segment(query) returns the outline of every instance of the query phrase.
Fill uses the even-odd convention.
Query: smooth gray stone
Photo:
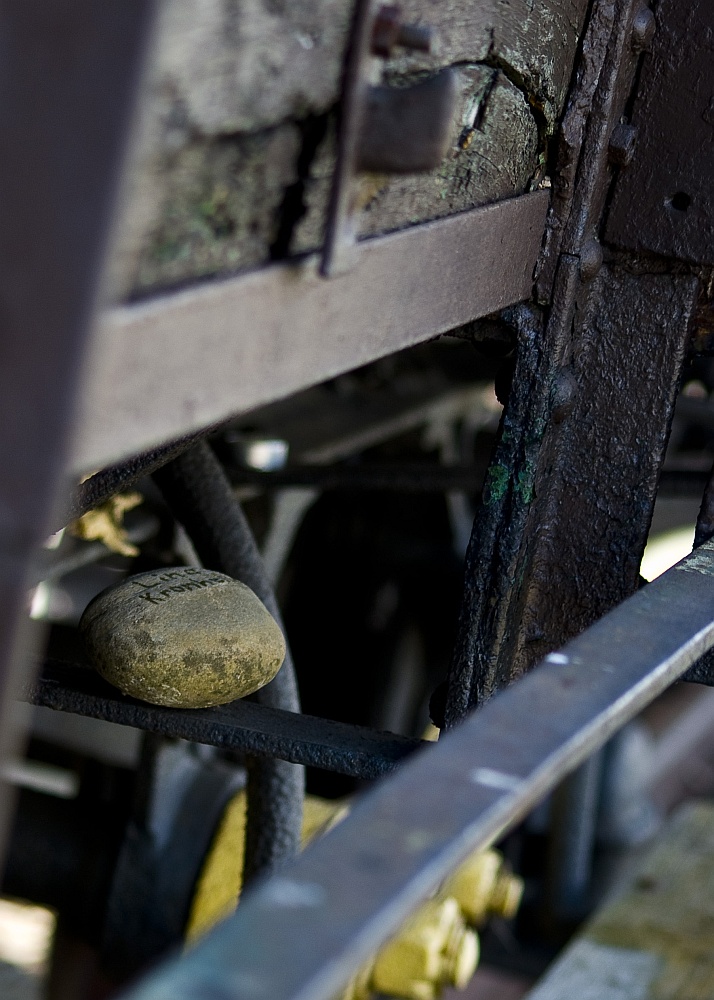
[[[281,630],[255,594],[243,584],[220,573],[188,567],[149,571],[129,578],[99,594],[86,608],[79,625],[86,647],[99,674],[126,694],[153,704],[187,708],[207,707],[227,703],[265,686],[277,674],[287,650]]]

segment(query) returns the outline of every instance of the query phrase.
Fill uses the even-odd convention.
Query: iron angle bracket
[[[234,277],[213,280],[105,311],[94,331],[73,450],[70,463],[71,474],[83,474],[197,432],[430,338],[531,296],[550,192],[543,189],[360,242],[358,259],[350,272],[328,282],[320,273],[320,254],[272,264]]]
[[[357,0],[345,66],[337,138],[337,154],[333,176],[321,270],[323,277],[333,277],[346,273],[355,266],[357,257],[357,221],[359,213],[358,181],[360,172],[374,172],[382,174],[409,174],[427,172],[438,167],[448,152],[451,128],[457,97],[457,78],[454,69],[445,69],[426,79],[406,87],[383,86],[378,82],[380,61],[389,58],[395,48],[432,53],[437,45],[437,34],[429,25],[404,23],[399,6],[381,5],[373,0]]]

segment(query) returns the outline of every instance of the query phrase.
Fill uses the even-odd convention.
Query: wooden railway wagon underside
[[[328,1000],[468,853],[495,842],[653,698],[683,675],[708,683],[714,634],[714,496],[706,472],[666,468],[670,481],[704,493],[693,555],[645,588],[638,574],[676,410],[690,420],[697,401],[676,399],[686,370],[712,350],[714,18],[708,3],[670,0],[403,0],[400,12],[367,0],[136,0],[99,6],[82,0],[0,4],[1,90],[0,364],[2,754],[11,760],[24,740],[17,700],[146,732],[130,814],[105,809],[99,836],[112,845],[101,891],[74,907],[94,928],[107,975],[117,984],[180,942],[186,901],[176,872],[197,866],[234,782],[224,754],[239,755],[247,770],[246,876],[265,875],[217,931],[134,987],[133,997]],[[255,699],[207,709],[162,708],[128,698],[104,683],[52,631],[47,649],[26,616],[28,591],[75,568],[42,548],[48,535],[138,484],[152,513],[133,528],[137,569],[180,562],[181,553],[246,582],[278,617],[280,600],[294,657]],[[439,664],[426,672],[414,704],[428,698],[444,737],[430,747],[386,710],[388,685],[355,607],[388,607],[391,577],[342,571],[354,553],[398,566],[396,592],[411,610],[394,634],[403,640],[413,619]],[[297,859],[304,766],[376,784],[337,829]],[[222,749],[204,760],[184,816],[160,851],[145,820],[161,790],[161,748],[197,744]],[[462,566],[407,561],[394,540],[444,547],[447,528],[418,533],[449,518]],[[367,690],[365,716],[341,718],[329,686],[343,672],[355,700]],[[291,461],[279,468],[245,457],[251,444],[289,441]],[[11,861],[13,796],[6,794],[1,815]],[[59,912],[77,887],[51,880]],[[184,541],[163,537],[175,517]],[[707,401],[694,420],[711,424]]]

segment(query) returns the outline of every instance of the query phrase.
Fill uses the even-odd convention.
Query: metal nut
[[[631,41],[632,49],[636,52],[648,51],[654,36],[656,29],[656,22],[654,14],[650,8],[645,6],[636,15],[633,22]]]
[[[477,936],[466,927],[457,901],[452,898],[428,901],[403,927],[396,937],[381,950],[375,959],[371,979],[371,987],[377,992],[410,1000],[435,1000],[445,984],[463,988],[471,978],[478,963],[479,949]]]
[[[612,133],[608,149],[608,159],[610,163],[622,167],[627,167],[632,162],[635,151],[637,136],[637,130],[635,126],[628,124],[617,124]]]
[[[489,916],[494,914],[509,919],[514,916],[520,903],[523,892],[523,880],[512,874],[505,865],[503,858],[496,850],[491,850],[476,852],[451,875],[442,888],[443,895],[456,899],[468,923],[477,927],[483,925]]]

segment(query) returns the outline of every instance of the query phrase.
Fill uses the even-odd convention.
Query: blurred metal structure
[[[654,13],[640,0],[593,0],[550,168],[553,186],[365,242],[351,271],[325,280],[318,254],[95,314],[112,207],[153,11],[150,0],[97,7],[86,0],[0,3],[0,134],[6,139],[0,169],[0,282],[1,536],[0,710],[6,755],[20,673],[25,697],[44,706],[136,727],[152,733],[367,779],[389,775],[358,804],[349,820],[278,874],[257,884],[231,919],[189,955],[161,969],[129,995],[139,1000],[327,1000],[461,860],[505,832],[636,713],[714,647],[714,550],[702,513],[697,550],[660,580],[641,590],[638,572],[694,320],[711,309],[711,210],[705,186],[714,166],[709,133],[714,81],[699,69],[711,54],[711,15],[697,2],[685,17],[674,2],[661,0]],[[26,603],[38,550],[46,532],[178,457],[203,434],[227,419],[494,313],[516,343],[515,364],[469,547],[458,639],[445,694],[444,740],[425,749],[420,741],[253,703],[184,713],[140,704],[110,690],[78,663],[48,661],[36,684],[28,674]],[[474,487],[473,471],[456,465],[431,472],[365,468],[361,486],[467,492]],[[246,485],[354,485],[355,468],[325,469],[315,457],[301,468],[235,475]],[[100,471],[69,499],[68,478],[99,467]],[[688,127],[676,142],[671,133],[682,118]],[[69,429],[77,412],[80,428],[72,445]],[[711,679],[706,660],[694,677]]]
[[[0,437],[2,533],[0,548],[2,618],[0,622],[0,702],[1,758],[13,749],[12,697],[17,688],[17,672],[26,670],[29,638],[26,611],[32,564],[55,511],[63,503],[58,490],[66,483],[66,462],[88,336],[92,324],[126,142],[154,8],[151,0],[133,0],[119,6],[100,6],[81,0],[68,6],[61,0],[20,5],[7,2],[0,7],[1,78],[3,93],[0,127],[5,152],[0,169],[3,224],[0,228],[0,294],[3,304],[0,324],[2,433]],[[7,818],[5,793],[0,810],[0,843]]]

